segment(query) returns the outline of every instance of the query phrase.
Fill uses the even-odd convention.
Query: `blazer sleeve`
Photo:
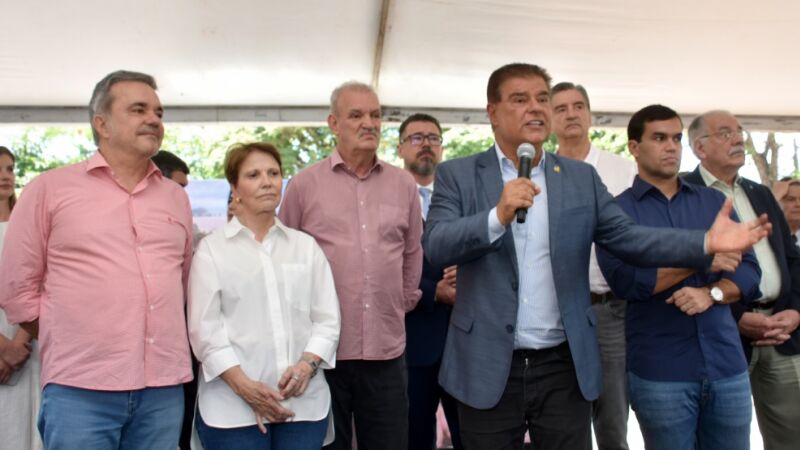
[[[423,246],[425,255],[432,264],[439,267],[463,264],[500,249],[504,239],[498,239],[493,243],[489,241],[488,218],[491,207],[466,215],[466,205],[469,200],[465,195],[480,195],[475,186],[476,181],[473,173],[458,173],[464,170],[454,164],[443,164],[436,170],[435,187],[423,237]]]

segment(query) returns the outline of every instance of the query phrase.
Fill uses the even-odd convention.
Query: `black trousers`
[[[391,360],[381,361],[351,360],[337,361],[335,369],[325,370],[325,376],[331,390],[334,425],[336,437],[333,443],[323,448],[327,450],[352,450],[353,423],[359,450],[407,450],[408,417],[407,377],[404,355]]]
[[[438,374],[441,363],[437,362],[429,366],[409,366],[408,371],[409,417],[409,441],[408,450],[435,450],[436,436],[436,412],[441,401],[451,435],[454,450],[462,450],[458,420],[457,401],[438,384]]]
[[[568,346],[565,342],[557,347],[540,350],[518,350],[514,352],[510,373],[504,393],[496,406],[487,410],[476,409],[459,402],[459,414],[462,442],[466,450],[489,450],[522,449],[524,445],[524,433],[529,430],[534,450],[591,450],[591,403],[583,398],[577,381],[573,362]]]

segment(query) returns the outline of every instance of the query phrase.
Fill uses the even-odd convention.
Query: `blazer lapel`
[[[545,158],[545,178],[547,186],[549,229],[550,253],[552,261],[555,256],[556,251],[559,245],[563,245],[563,241],[559,240],[559,234],[561,219],[561,213],[563,209],[564,174],[561,173],[563,169],[556,158],[548,152],[544,152]]]
[[[486,200],[489,210],[496,206],[501,196],[504,185],[495,146],[491,146],[489,150],[480,155],[476,161],[478,182],[480,183],[479,189],[485,193]],[[518,266],[512,230],[509,225],[506,232],[501,239],[504,249],[509,253],[514,273],[514,279],[518,281]],[[481,209],[480,202],[477,208]]]

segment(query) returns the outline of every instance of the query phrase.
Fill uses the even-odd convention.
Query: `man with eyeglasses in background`
[[[791,177],[783,177],[780,181],[773,183],[772,189],[773,193],[780,204],[789,226],[795,245],[800,237],[800,181]]]
[[[458,450],[462,448],[460,439],[456,404],[454,399],[442,389],[438,382],[438,374],[444,347],[451,310],[455,300],[456,266],[444,268],[432,266],[427,260],[423,260],[423,268],[420,286],[422,297],[415,309],[406,314],[406,354],[408,370],[409,419],[409,450],[436,449],[436,411],[441,400],[452,439],[453,448]],[[426,217],[433,191],[434,174],[443,154],[442,126],[435,117],[422,113],[416,113],[403,120],[399,130],[398,156],[404,160],[404,167],[414,178],[418,187],[423,221]]]
[[[800,317],[800,254],[792,239],[790,230],[778,203],[769,188],[739,176],[738,171],[745,161],[745,142],[747,135],[736,118],[727,111],[714,110],[703,114],[694,119],[688,129],[690,144],[700,163],[696,170],[685,176],[686,181],[714,188],[733,198],[734,208],[743,223],[766,212],[773,227],[773,233],[753,247],[762,272],[760,287],[763,296],[748,307],[738,303],[732,305],[731,309],[737,321],[749,367],[751,386],[759,426],[766,449],[796,449],[800,438],[800,349],[800,334],[797,330]]]

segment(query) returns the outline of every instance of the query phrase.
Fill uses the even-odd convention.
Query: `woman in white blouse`
[[[224,172],[232,188],[237,214],[226,226],[203,238],[194,256],[189,283],[188,323],[190,339],[194,352],[201,364],[195,425],[204,449],[320,449],[324,441],[332,440],[329,428],[330,393],[321,368],[333,368],[340,329],[339,306],[329,265],[321,249],[309,235],[284,226],[275,215],[281,198],[282,172],[279,152],[272,145],[264,143],[237,144],[227,152]]]

